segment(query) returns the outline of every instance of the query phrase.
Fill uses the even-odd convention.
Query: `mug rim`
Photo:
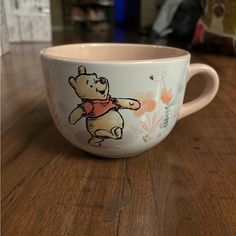
[[[119,64],[123,63],[127,64],[127,63],[131,64],[136,63],[146,63],[164,61],[173,61],[186,60],[190,59],[190,53],[186,50],[174,47],[164,46],[152,44],[143,44],[123,43],[76,43],[72,44],[63,44],[45,48],[40,51],[40,56],[44,58],[53,60],[71,62],[89,63],[102,64]],[[107,60],[109,59],[101,60],[87,59],[75,58],[64,56],[56,55],[52,53],[48,52],[48,51],[57,49],[58,48],[75,47],[73,46],[88,47],[103,47],[107,46],[112,47],[145,47],[149,48],[162,50],[177,51],[180,55],[169,56],[160,58],[147,58],[143,59],[113,60]]]

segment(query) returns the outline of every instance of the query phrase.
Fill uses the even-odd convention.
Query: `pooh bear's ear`
[[[86,70],[85,66],[80,66],[78,69],[78,73],[79,75],[82,74],[86,74]]]
[[[76,88],[77,83],[76,82],[75,78],[72,76],[70,77],[69,78],[69,82],[72,88]]]

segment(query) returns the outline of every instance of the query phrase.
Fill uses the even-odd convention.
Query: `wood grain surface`
[[[212,55],[204,53],[193,53],[192,62],[206,63],[214,67],[218,72],[220,77],[220,89],[214,101],[204,109],[191,116],[179,121],[172,132],[162,143],[143,154],[132,158],[115,160],[96,158],[74,147],[61,136],[53,123],[46,103],[42,77],[38,55],[40,49],[49,46],[45,44],[25,44],[11,45],[11,53],[2,57],[2,93],[1,97],[2,113],[2,152],[2,235],[8,236],[13,235],[100,235],[110,236],[114,235],[145,236],[203,235],[226,236],[236,235],[236,62],[235,58],[220,55]],[[186,100],[190,99],[198,95],[203,87],[202,77],[191,80],[187,89]]]

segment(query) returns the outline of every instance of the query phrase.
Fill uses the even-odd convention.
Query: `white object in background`
[[[33,28],[32,21],[31,17],[27,16],[21,16],[19,19],[21,32],[25,32],[21,34],[21,40],[24,41],[32,41],[33,39]]]
[[[171,33],[172,33],[172,29],[169,27],[172,20],[179,6],[183,1],[184,0],[168,0],[164,2],[159,14],[152,27],[152,30],[156,33],[161,37],[163,37]]]
[[[43,41],[48,42],[46,41],[51,41],[51,33],[50,20],[48,17],[40,16],[21,16],[20,19],[20,24],[21,32],[24,32],[21,36],[22,41]]]
[[[32,19],[33,31],[33,37],[35,41],[51,41],[52,38],[51,33],[51,24],[50,17],[37,16]]]
[[[26,41],[37,42],[35,41],[42,42],[50,42],[52,38],[51,32],[50,7],[49,0],[16,0],[8,1],[10,0],[5,0],[7,20],[8,20],[9,38],[10,42],[17,42]]]
[[[9,41],[12,42],[19,42],[21,41],[21,37],[20,26],[19,16],[11,15],[7,15],[7,23],[8,29]]]
[[[9,45],[8,33],[7,28],[7,24],[5,14],[5,10],[3,0],[0,0],[1,2],[0,16],[1,18],[1,37],[0,35],[1,40],[0,55],[2,55],[6,53],[10,50]]]

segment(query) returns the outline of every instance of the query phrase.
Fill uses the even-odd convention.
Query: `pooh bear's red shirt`
[[[90,118],[95,118],[101,116],[107,112],[112,109],[118,110],[120,107],[119,105],[115,104],[114,99],[113,101],[110,95],[106,100],[87,100],[81,104],[80,103],[80,107],[84,109],[86,113],[86,116]]]

